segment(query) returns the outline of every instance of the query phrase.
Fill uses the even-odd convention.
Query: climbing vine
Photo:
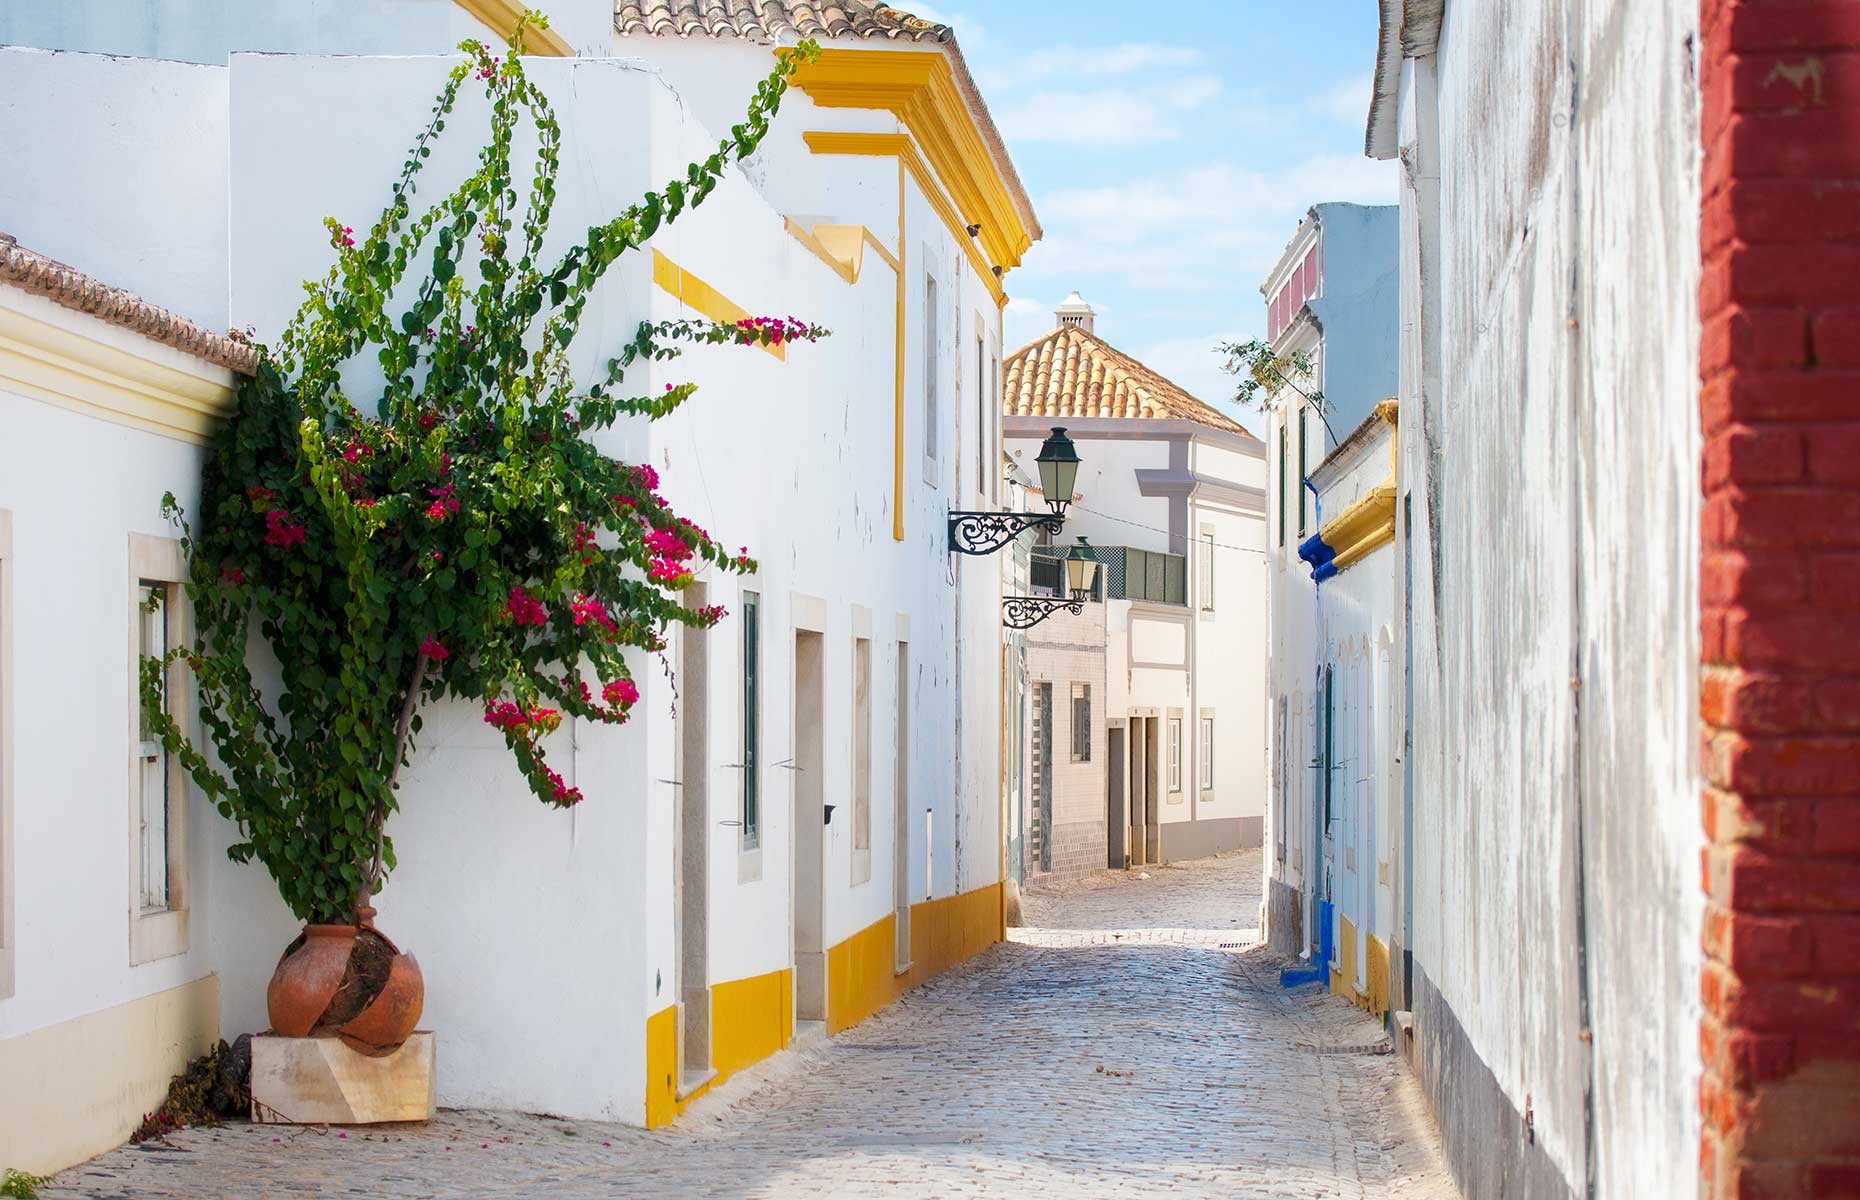
[[[548,100],[522,71],[524,29],[547,23],[533,13],[518,24],[505,55],[469,41],[410,150],[381,215],[365,230],[326,220],[334,261],[250,379],[241,382],[235,414],[213,442],[192,521],[167,497],[191,563],[187,591],[199,630],[193,643],[142,663],[141,687],[155,732],[240,835],[230,857],[262,863],[300,920],[345,923],[382,885],[396,858],[385,825],[422,724],[421,703],[450,696],[480,703],[539,801],[567,808],[583,796],[550,762],[544,739],[566,719],[622,724],[639,698],[626,655],[662,652],[670,625],[713,626],[724,610],[683,604],[681,593],[699,570],[753,571],[754,560],[672,511],[653,467],[608,457],[594,439],[624,417],[662,418],[690,399],[694,384],[668,384],[660,394],[626,395],[621,383],[634,363],[672,358],[691,345],[766,345],[820,338],[826,331],[793,318],[645,323],[589,385],[574,380],[567,356],[594,287],[614,262],[701,202],[763,138],[796,66],[819,53],[810,41],[783,56],[716,151],[550,260],[542,248],[556,194],[561,132]],[[477,85],[489,101],[489,136],[469,177],[430,207],[415,209],[421,172],[466,88]],[[214,758],[196,746],[160,703],[173,664],[190,667]],[[364,408],[347,390],[344,367],[368,354],[379,369]],[[520,182],[511,149],[521,123],[534,129],[535,163]],[[247,644],[254,627],[273,653],[277,677],[255,678]]]

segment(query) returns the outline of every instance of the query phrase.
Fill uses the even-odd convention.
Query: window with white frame
[[[11,512],[0,508],[0,1000],[13,995],[13,961],[14,933],[13,914],[14,880],[12,762],[13,748],[11,691],[12,669],[12,575],[13,565]]]
[[[130,538],[129,782],[131,963],[136,964],[183,953],[187,948],[186,811],[187,781],[177,755],[166,747],[153,704],[167,721],[186,731],[191,726],[190,694],[184,665],[168,659],[169,652],[187,643],[188,625],[183,585],[185,563],[179,541],[133,533]],[[141,685],[146,661],[160,662],[158,695],[146,696]]]
[[[1166,752],[1167,774],[1167,790],[1172,793],[1179,793],[1182,789],[1182,731],[1183,721],[1181,717],[1169,717],[1167,721],[1167,743]]]
[[[852,742],[852,812],[853,880],[855,884],[869,880],[871,875],[870,853],[872,841],[872,701],[871,644],[870,638],[859,637],[854,640],[853,665],[853,701],[854,723]]]
[[[1212,790],[1214,783],[1214,720],[1212,716],[1204,714],[1199,719],[1200,756],[1198,765],[1199,787],[1204,791]]]
[[[739,619],[742,630],[741,651],[742,698],[740,764],[743,779],[740,830],[742,849],[749,850],[759,846],[760,822],[760,684],[761,680],[760,627],[761,600],[757,592],[743,591]]]

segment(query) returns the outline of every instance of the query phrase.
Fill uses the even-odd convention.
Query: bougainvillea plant
[[[639,697],[627,655],[661,653],[671,624],[715,625],[723,609],[683,605],[680,593],[701,570],[753,571],[753,560],[671,510],[652,465],[616,461],[594,439],[622,418],[662,418],[693,395],[690,383],[645,396],[622,393],[623,372],[640,360],[666,360],[690,345],[764,345],[820,338],[826,331],[793,318],[645,323],[592,384],[575,382],[566,356],[593,288],[615,261],[707,197],[728,167],[761,142],[795,66],[819,53],[809,42],[784,55],[716,152],[550,261],[541,252],[555,196],[561,134],[548,101],[522,70],[522,36],[534,13],[516,28],[506,55],[469,41],[407,157],[386,209],[365,231],[327,220],[335,263],[240,390],[235,415],[213,441],[191,525],[167,498],[188,555],[197,640],[141,668],[145,705],[164,743],[241,836],[230,857],[264,864],[300,920],[346,924],[381,886],[396,857],[383,828],[421,725],[420,704],[447,696],[480,703],[539,801],[566,808],[583,797],[550,763],[543,740],[565,720],[623,723]],[[484,87],[491,131],[473,173],[443,199],[416,212],[417,178],[465,87]],[[172,662],[191,667],[216,759],[194,746],[159,701]],[[380,366],[365,409],[345,391],[342,366],[366,353]],[[535,161],[522,198],[510,158],[514,133],[523,121],[534,127]],[[276,658],[278,678],[261,688],[247,657],[253,624]]]

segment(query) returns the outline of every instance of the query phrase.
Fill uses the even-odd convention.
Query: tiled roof
[[[0,281],[46,297],[65,308],[86,313],[207,361],[249,375],[257,370],[258,354],[254,347],[200,326],[123,289],[108,285],[67,265],[18,245],[11,235],[0,233]]]
[[[801,0],[619,0],[615,16],[615,29],[622,35],[643,33],[664,36],[734,37],[757,42],[773,42],[785,35],[797,38],[877,37],[908,41],[952,42],[954,36],[948,25],[927,22],[901,10],[860,0],[824,0],[820,4]]]
[[[1003,403],[1005,415],[1063,418],[1183,419],[1252,438],[1241,425],[1154,371],[1077,326],[1060,326],[1013,353],[1007,360]]]

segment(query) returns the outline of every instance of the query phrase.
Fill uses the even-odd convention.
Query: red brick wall
[[[1860,1196],[1860,0],[1702,0],[1701,74],[1703,148],[1701,350],[1704,503],[1701,571],[1704,875],[1701,1178],[1706,1197]]]

